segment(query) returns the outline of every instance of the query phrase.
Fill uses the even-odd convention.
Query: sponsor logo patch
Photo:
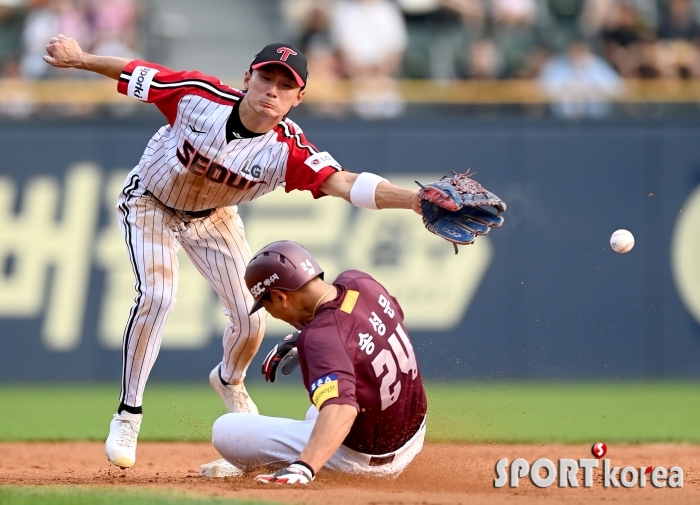
[[[344,299],[340,307],[340,311],[347,312],[345,313],[351,314],[357,301],[359,296],[359,292],[352,290],[348,290]]]
[[[327,152],[320,152],[309,157],[305,160],[305,164],[311,168],[316,172],[326,167],[332,167],[340,171],[342,168],[338,162]]]
[[[143,66],[137,66],[133,71],[127,89],[127,95],[134,98],[144,101],[148,100],[149,91],[154,77],[158,72],[158,70]]]
[[[319,410],[324,402],[329,399],[338,397],[339,393],[338,378],[337,374],[329,374],[311,383],[310,388],[310,393],[312,402]]]

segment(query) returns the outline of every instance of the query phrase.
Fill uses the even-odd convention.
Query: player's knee
[[[217,419],[214,423],[212,429],[212,444],[216,450],[221,454],[224,447],[225,434],[225,427],[227,414]]]
[[[234,334],[240,332],[245,339],[246,333],[248,340],[258,340],[262,338],[265,331],[265,319],[264,315],[260,316],[257,312],[249,317],[247,327],[243,321],[241,324],[237,323],[235,319],[231,317],[229,319],[229,326]]]
[[[212,430],[212,444],[217,451],[229,461],[245,466],[250,458],[254,455],[257,449],[253,440],[255,438],[251,432],[252,426],[248,423],[255,420],[258,416],[253,416],[249,414],[229,413],[222,416],[215,421]]]
[[[158,307],[162,310],[171,311],[176,301],[175,295],[172,290],[156,290],[142,289],[139,298],[139,309],[149,313],[153,311],[153,307]]]
[[[250,416],[250,414],[227,413],[218,418],[214,423],[212,430],[212,443],[217,450],[221,447],[230,446],[232,442],[239,438],[239,435],[242,430],[241,422],[241,416]]]

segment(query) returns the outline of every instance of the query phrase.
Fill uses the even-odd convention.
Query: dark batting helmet
[[[247,286],[254,298],[255,302],[250,312],[251,315],[262,307],[262,300],[266,293],[273,289],[292,291],[298,290],[314,278],[319,276],[323,279],[323,271],[309,251],[299,244],[292,241],[277,241],[268,245],[255,254],[247,266],[244,278]]]

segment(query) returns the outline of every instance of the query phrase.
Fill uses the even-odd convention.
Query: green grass
[[[551,383],[541,382],[465,383],[429,383],[427,387],[429,402],[428,439],[434,441],[522,443],[555,442],[590,442],[594,441],[638,443],[670,441],[700,443],[700,382],[564,382],[556,381]],[[0,440],[104,440],[112,414],[117,404],[118,384],[93,386],[79,385],[34,386],[26,385],[0,385],[0,404],[4,408],[0,420]],[[177,384],[150,384],[146,391],[144,421],[139,440],[209,440],[212,422],[224,412],[220,399],[205,385]],[[251,384],[248,389],[264,415],[302,418],[309,403],[302,386]]]
[[[200,497],[183,493],[163,492],[100,489],[94,488],[83,488],[56,486],[45,487],[0,487],[0,505],[122,505],[126,503],[135,503],[142,505],[272,505],[272,502]]]
[[[661,442],[684,442],[700,443],[700,382],[634,382],[564,383],[558,382],[518,383],[506,382],[499,384],[475,384],[431,385],[427,386],[429,402],[429,439],[436,441],[452,441],[518,443],[560,442],[575,443],[591,443],[596,441],[638,443]]]
[[[103,440],[108,433],[110,420],[118,405],[119,385],[115,384],[103,385],[56,385],[51,387],[31,385],[0,385],[0,404],[8,415],[0,416],[0,440]],[[201,441],[210,440],[212,423],[226,411],[221,400],[208,385],[172,384],[165,385],[156,383],[148,385],[144,398],[144,419],[138,440],[158,440]],[[254,384],[246,387],[262,412],[267,415],[302,418],[310,403],[303,387]]]

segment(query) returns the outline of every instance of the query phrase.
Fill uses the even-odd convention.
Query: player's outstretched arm
[[[301,453],[299,459],[313,468],[317,473],[338,449],[347,436],[357,416],[357,410],[355,406],[344,404],[330,404],[321,409],[306,447]]]
[[[263,483],[292,484],[300,483],[307,484],[314,479],[315,475],[340,447],[350,430],[357,415],[357,409],[353,406],[345,404],[329,404],[321,410],[313,428],[308,444],[301,453],[297,461],[273,474],[259,475],[254,480]]]
[[[421,214],[420,201],[417,191],[407,189],[394,185],[385,180],[375,185],[374,192],[374,201],[378,209],[386,209],[390,208],[401,209],[413,209],[416,213]],[[323,181],[319,188],[323,192],[328,195],[342,198],[347,201],[355,204],[351,195],[353,191],[353,187],[357,182],[360,175],[350,172],[342,171],[333,174]]]
[[[132,60],[124,58],[108,56],[98,56],[85,53],[74,39],[59,35],[50,39],[49,43],[46,47],[47,55],[43,56],[44,61],[53,66],[59,68],[72,68],[90,71],[118,80],[123,69]]]

